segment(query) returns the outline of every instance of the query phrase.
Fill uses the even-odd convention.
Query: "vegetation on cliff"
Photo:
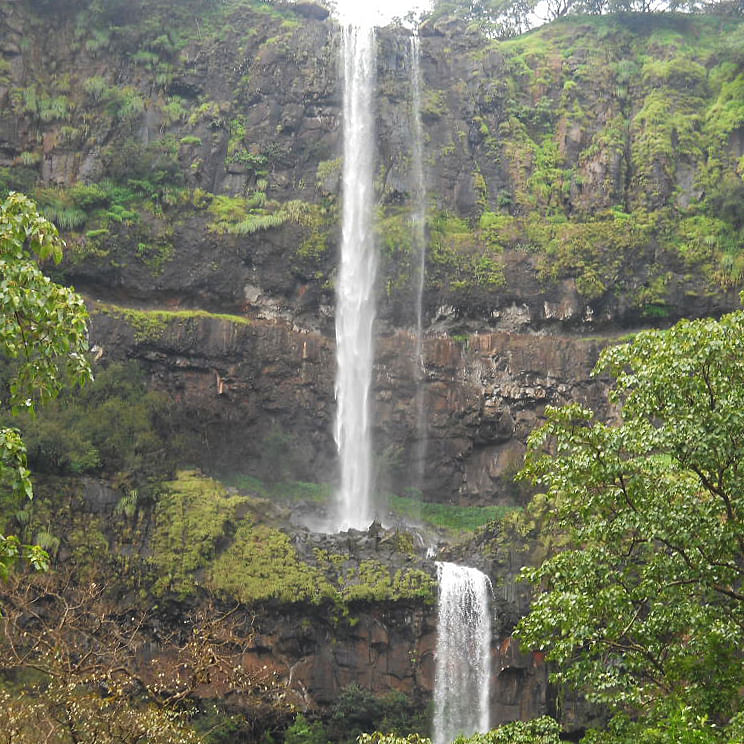
[[[502,162],[500,177],[492,168],[481,167],[488,209],[514,220],[496,233],[502,244],[534,253],[539,274],[544,282],[574,279],[578,293],[590,304],[619,291],[649,318],[665,315],[670,287],[691,271],[705,275],[708,289],[740,283],[741,219],[723,205],[742,193],[741,152],[730,145],[744,122],[741,99],[731,93],[741,83],[740,24],[728,26],[731,44],[720,45],[721,20],[655,16],[648,18],[581,18],[557,24],[490,48],[504,55],[504,67],[511,74],[505,90],[494,87],[480,95],[478,117],[480,158],[487,158],[489,151]],[[507,191],[493,183],[507,176]],[[607,91],[599,100],[592,91]],[[508,195],[508,205],[497,204]],[[638,283],[640,266],[645,273]]]
[[[239,287],[216,289],[246,261],[255,269],[251,280],[288,305],[318,308],[329,301],[334,279],[338,186],[334,45],[329,23],[304,19],[298,9],[250,0],[224,3],[161,2],[115,4],[20,2],[2,13],[9,44],[0,73],[5,98],[0,127],[7,135],[9,153],[0,167],[0,190],[15,188],[34,193],[46,214],[65,231],[72,251],[64,273],[101,285],[103,275],[131,289],[169,285],[194,293],[207,278],[232,313],[244,303]],[[440,73],[452,77],[451,85],[423,69],[423,114],[429,139],[429,237],[425,299],[428,309],[450,304],[466,316],[481,317],[522,291],[509,268],[518,258],[537,290],[549,294],[572,282],[581,303],[590,307],[596,323],[604,310],[646,320],[678,316],[693,298],[704,304],[742,282],[742,222],[735,206],[742,197],[741,22],[734,18],[669,14],[574,16],[505,42],[471,34]],[[379,180],[382,269],[388,312],[407,323],[415,275],[407,222],[407,132],[382,114],[380,136],[401,144],[384,148]],[[381,112],[407,94],[393,69],[381,69]],[[428,31],[422,35],[424,58],[445,53],[447,43]],[[47,32],[51,20],[71,38],[64,48]],[[197,254],[210,257],[187,277],[181,266],[194,263]],[[100,62],[105,56],[109,73],[101,74]]]
[[[156,580],[153,590],[158,595],[171,591],[182,597],[193,594],[200,583],[218,595],[248,604],[276,600],[283,603],[330,604],[347,609],[348,603],[412,600],[430,603],[435,599],[435,583],[430,575],[417,568],[394,568],[376,559],[355,560],[351,554],[316,549],[313,559],[301,559],[287,534],[261,521],[262,502],[234,493],[230,495],[216,482],[193,472],[181,471],[177,480],[163,484],[165,490],[156,507],[153,541],[153,558]]]
[[[0,192],[30,192],[67,238],[72,250],[54,276],[81,282],[105,299],[173,305],[169,310],[98,305],[102,315],[115,319],[164,389],[162,357],[191,343],[206,324],[224,341],[250,330],[265,310],[323,328],[332,301],[338,216],[337,97],[333,32],[300,9],[251,0],[156,2],[23,0],[0,7]],[[529,303],[530,323],[652,323],[729,306],[744,278],[744,62],[741,21],[717,17],[632,15],[571,18],[505,42],[435,17],[422,29],[424,117],[431,163],[425,318],[438,309],[487,328],[497,324],[505,308]],[[523,628],[528,639],[549,638],[564,677],[592,681],[591,694],[645,713],[641,720],[618,718],[597,740],[665,742],[688,734],[706,744],[717,737],[712,721],[737,738],[740,647],[737,508],[738,393],[720,385],[726,407],[716,399],[713,371],[729,386],[740,372],[728,333],[740,321],[728,317],[720,324],[681,326],[668,335],[641,334],[632,346],[604,357],[615,372],[628,363],[639,375],[618,383],[627,394],[624,426],[610,430],[577,408],[549,415],[548,433],[566,447],[556,460],[529,460],[558,504],[556,534],[546,529],[540,549],[565,548],[566,532],[585,549],[553,554],[533,575],[551,588]],[[154,628],[206,598],[255,611],[302,606],[335,629],[354,629],[360,608],[430,606],[435,593],[431,575],[411,564],[412,539],[402,532],[367,549],[307,544],[280,525],[279,500],[323,497],[324,485],[296,481],[285,432],[273,421],[260,427],[247,469],[262,477],[235,489],[184,465],[204,443],[195,430],[172,430],[171,421],[183,380],[170,384],[170,397],[147,392],[148,376],[102,348],[95,381],[81,395],[64,395],[39,417],[1,415],[24,431],[30,464],[41,477],[34,506],[4,492],[1,520],[25,542],[37,542],[74,569],[76,583],[116,578],[113,590],[127,611],[148,603],[163,606]],[[64,637],[49,655],[28,656],[45,677],[19,680],[18,658],[3,669],[3,719],[32,737],[39,718],[67,714],[68,738],[116,730],[119,703],[144,702],[130,717],[156,742],[152,709],[164,699],[148,680],[123,684],[104,671],[71,678],[81,655]],[[393,31],[381,37],[393,52],[380,55],[380,131],[386,138],[377,186],[385,320],[407,324],[415,267],[408,221],[407,134],[399,116],[383,112],[405,98],[401,42]],[[333,741],[344,741],[352,727],[397,716],[396,704],[348,687],[337,703]],[[504,511],[425,505],[419,514],[448,527],[471,527]],[[173,364],[195,367],[214,387],[226,421],[237,416],[218,372],[194,354]],[[556,727],[546,722],[477,738],[553,741]],[[287,711],[265,679],[248,688],[270,692],[267,717],[275,735],[287,724]],[[325,744],[326,731],[298,718],[287,738],[295,744]],[[29,483],[16,434],[11,435],[17,481]],[[252,416],[273,419],[283,387]],[[185,699],[198,697],[175,673],[167,684]],[[401,514],[416,510],[416,499],[390,500]],[[174,739],[190,712],[174,707]],[[201,686],[214,670],[197,668],[190,681]],[[632,502],[618,505],[616,495],[628,481]],[[259,366],[254,378],[293,374]],[[15,597],[16,618],[27,617],[25,597]],[[114,629],[116,610],[103,608],[104,625]],[[31,604],[58,588],[40,584]],[[660,420],[659,400],[674,411],[668,422]],[[644,377],[646,368],[658,373],[664,388]],[[304,377],[296,387],[307,391],[316,381]],[[3,352],[13,358],[17,332]],[[157,629],[136,643],[154,644]],[[572,312],[555,310],[568,297]],[[226,313],[188,309],[201,304]]]

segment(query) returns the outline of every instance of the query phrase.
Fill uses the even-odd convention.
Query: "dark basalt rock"
[[[292,9],[299,14],[307,18],[320,21],[326,20],[330,16],[330,11],[325,7],[313,2],[297,2],[292,4]]]

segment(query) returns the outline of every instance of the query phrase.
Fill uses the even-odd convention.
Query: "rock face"
[[[299,704],[311,709],[331,706],[345,687],[356,685],[381,697],[393,690],[403,693],[420,705],[432,695],[434,677],[434,653],[436,634],[436,614],[416,607],[360,607],[352,628],[347,621],[324,617],[310,618],[306,609],[294,616],[281,614],[271,616],[270,630],[257,636],[255,652],[256,661],[270,662],[287,683]]]
[[[422,483],[415,482],[420,463],[413,462],[418,431],[413,335],[402,331],[379,339],[375,378],[375,444],[383,464],[378,477],[398,492],[406,487],[420,488],[427,500],[469,505],[514,502],[512,478],[520,466],[527,435],[539,421],[545,406],[577,401],[588,404],[606,416],[610,414],[604,395],[607,383],[589,376],[603,342],[552,336],[519,335],[500,332],[475,335],[456,341],[445,336],[427,338],[424,346],[426,374],[423,389],[427,442]],[[334,367],[333,344],[324,336],[275,321],[244,323],[217,317],[156,315],[105,308],[93,317],[91,340],[108,358],[137,357],[148,369],[154,386],[167,392],[176,405],[176,427],[200,445],[188,454],[201,467],[221,471],[239,471],[261,455],[261,446],[274,428],[286,433],[294,448],[298,478],[320,481],[332,479],[336,450],[332,439]]]
[[[358,620],[353,628],[335,625],[326,618],[315,618],[309,623],[307,610],[301,616],[273,615],[271,622],[272,631],[257,635],[253,664],[271,664],[280,677],[286,679],[298,705],[311,709],[330,706],[345,688],[355,684],[381,697],[392,690],[403,693],[420,705],[430,699],[434,688],[436,633],[436,611],[397,607],[388,609],[378,608],[360,609]],[[526,654],[519,651],[517,643],[508,636],[496,636],[492,644],[491,720],[496,724],[514,720],[526,720],[544,715],[553,703],[548,693],[546,665],[540,654]]]
[[[319,6],[302,2],[279,7],[257,1],[206,8],[160,0],[89,8],[82,26],[84,0],[55,4],[25,0],[0,8],[3,65],[0,69],[0,163],[3,185],[33,191],[69,231],[74,257],[64,268],[67,280],[107,298],[283,316],[305,327],[330,333],[337,248],[341,131],[338,28]],[[671,15],[658,18],[570,19],[511,42],[490,41],[456,20],[428,21],[421,29],[422,96],[430,236],[424,315],[430,328],[455,332],[502,330],[595,331],[722,312],[737,305],[739,276],[734,266],[741,224],[721,205],[740,188],[741,124],[725,114],[725,86],[738,74],[734,22],[722,31],[734,40],[718,52],[721,30],[713,21]],[[411,193],[411,62],[407,30],[388,28],[378,38],[377,144],[381,258],[380,317],[385,333],[413,324],[414,273],[406,222]],[[68,190],[75,183],[105,185],[97,198]]]
[[[512,477],[521,464],[527,435],[539,421],[545,405],[559,405],[574,399],[592,405],[607,414],[604,382],[589,378],[601,344],[595,341],[494,332],[472,335],[459,342],[447,337],[425,339],[425,358],[424,406],[428,438],[422,488],[428,498],[465,504],[508,503],[513,499]],[[405,332],[380,340],[380,371],[377,376],[376,409],[381,441],[397,441],[406,453],[415,452],[416,421],[415,390],[412,375],[413,338]],[[400,473],[416,471],[403,461]]]
[[[361,593],[374,593],[384,578],[412,572],[432,580],[436,574],[435,561],[411,534],[373,524],[367,532],[355,531],[326,535],[297,530],[290,541],[299,560],[311,566],[323,566],[324,580],[335,584],[342,568],[345,591],[361,590],[354,599],[348,592],[336,597],[336,601],[303,602],[272,599],[244,608],[230,600],[224,605],[240,627],[250,628],[250,641],[236,660],[248,674],[278,682],[291,705],[317,716],[335,708],[340,698],[357,689],[383,701],[396,692],[410,711],[424,715],[435,685],[438,606],[434,584],[418,583],[423,591],[409,594],[402,583],[384,599],[361,598]],[[489,602],[491,617],[491,719],[494,723],[538,716],[553,708],[553,694],[547,685],[547,671],[542,655],[521,652],[510,634],[528,599],[524,587],[517,588],[513,580],[523,557],[511,550],[477,562],[494,576],[494,590]],[[121,515],[115,509],[119,494],[110,484],[88,476],[81,484],[91,530],[102,523],[115,533],[117,548],[124,556],[148,556],[155,527],[147,517],[137,530],[121,531]],[[160,593],[147,622],[153,639],[142,649],[142,672],[147,675],[154,659],[157,667],[172,665],[172,649],[160,639],[181,636],[186,612],[201,600],[198,592],[188,594]],[[226,690],[207,680],[197,693],[204,698],[224,697]],[[266,520],[275,520],[277,509],[264,503],[257,506]],[[208,586],[203,575],[193,575],[193,586]],[[241,705],[241,696],[233,691],[230,698],[238,709]],[[461,563],[469,560],[461,555],[455,556]],[[58,480],[48,486],[56,491]],[[376,566],[372,573],[363,566]]]

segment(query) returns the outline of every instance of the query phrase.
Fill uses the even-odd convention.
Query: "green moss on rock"
[[[165,483],[164,490],[155,510],[155,524],[152,542],[152,563],[157,575],[152,591],[157,595],[167,592],[183,597],[193,593],[198,572],[207,567],[216,557],[218,540],[225,538],[237,514],[238,508],[245,503],[245,497],[228,495],[224,487],[214,480],[206,478],[195,471],[180,471],[175,480]]]
[[[287,603],[302,602],[318,603],[334,596],[334,590],[319,570],[301,561],[286,534],[276,529],[244,520],[237,530],[232,543],[212,562],[207,579],[209,587],[221,595],[235,598],[244,603],[249,603],[276,600]]]
[[[288,534],[260,521],[266,505],[247,496],[228,492],[222,484],[195,471],[180,471],[175,480],[167,482],[156,507],[151,562],[155,575],[153,593],[157,596],[168,594],[181,598],[193,595],[199,585],[223,598],[250,604],[270,602],[319,604],[326,602],[346,613],[348,603],[411,600],[433,602],[436,595],[435,581],[424,571],[411,567],[396,568],[376,558],[358,560],[350,555],[317,550],[309,561],[301,557]]]
[[[203,319],[213,319],[244,326],[252,324],[249,318],[242,316],[220,313],[212,313],[202,310],[194,309],[172,310],[149,310],[129,308],[103,303],[96,303],[96,311],[123,320],[131,326],[134,332],[135,341],[139,343],[157,342],[163,338],[169,328]]]

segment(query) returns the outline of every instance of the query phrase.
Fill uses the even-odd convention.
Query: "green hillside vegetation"
[[[469,307],[504,289],[504,250],[534,254],[540,280],[547,286],[571,278],[585,302],[597,302],[610,293],[624,295],[640,314],[652,319],[668,314],[669,292],[703,278],[696,291],[713,293],[742,283],[744,220],[737,205],[744,194],[744,160],[732,143],[744,124],[744,26],[734,17],[671,14],[569,17],[508,41],[486,39],[469,55],[475,68],[491,53],[503,57],[503,72],[472,91],[471,145],[456,137],[451,150],[436,155],[461,164],[472,158],[477,209],[461,215],[431,192],[427,292]],[[275,140],[256,139],[245,119],[250,73],[236,81],[232,98],[184,97],[172,82],[187,78],[195,54],[213,60],[231,25],[254,27],[245,40],[256,59],[279,50],[290,57],[302,23],[291,7],[249,0],[214,3],[152,3],[125,14],[122,3],[68,2],[27,4],[27,44],[44,39],[49,18],[71,30],[70,54],[86,61],[76,68],[53,70],[34,65],[32,83],[22,85],[5,69],[11,106],[1,115],[6,122],[21,122],[35,135],[11,167],[0,168],[0,196],[12,188],[31,193],[67,236],[73,259],[112,269],[139,265],[156,276],[180,254],[175,234],[195,219],[202,229],[236,240],[258,233],[292,228],[300,231],[289,270],[303,280],[332,287],[337,218],[330,160],[319,161],[316,189],[301,183],[302,197],[280,197],[273,173],[287,155]],[[414,276],[401,208],[389,204],[379,214],[385,285],[390,301],[404,301]],[[42,139],[63,152],[93,149],[106,140],[100,155],[104,171],[93,178],[51,186],[41,182]],[[209,149],[227,141],[226,166],[244,174],[247,186],[244,195],[212,194],[200,184]],[[104,52],[109,59],[131,56],[134,64],[124,87],[99,72],[88,75]],[[160,120],[159,134],[144,144],[134,134],[147,110]],[[424,101],[440,101],[427,116],[458,119],[437,90],[425,88]]]
[[[590,301],[619,286],[639,265],[647,264],[648,276],[642,288],[633,291],[633,301],[650,315],[662,311],[669,267],[685,272],[703,272],[711,288],[741,283],[742,218],[724,205],[744,194],[744,164],[731,147],[729,138],[744,125],[744,99],[733,93],[744,81],[741,50],[744,33],[741,23],[713,18],[662,15],[639,17],[572,17],[507,42],[493,42],[491,48],[505,55],[505,67],[510,71],[507,90],[496,92],[510,115],[502,123],[481,116],[486,146],[508,171],[511,184],[508,206],[496,211],[516,218],[507,231],[501,231],[508,244],[536,253],[543,281],[574,277],[580,293]],[[606,178],[612,174],[611,162],[618,178],[597,182],[592,171],[600,167]]]

